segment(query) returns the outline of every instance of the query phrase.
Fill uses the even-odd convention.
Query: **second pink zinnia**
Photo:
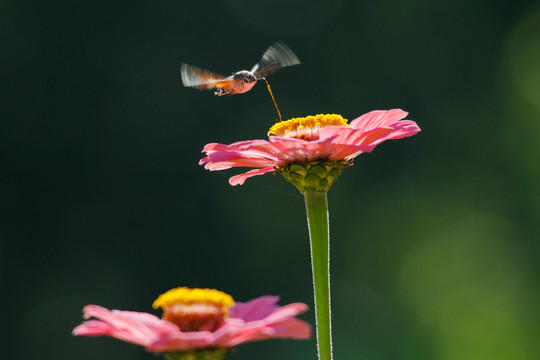
[[[311,335],[311,325],[295,317],[307,311],[307,304],[295,303],[280,307],[277,303],[280,297],[274,296],[263,296],[245,303],[235,302],[228,294],[212,289],[192,289],[181,287],[169,291],[161,295],[154,303],[154,308],[162,308],[164,312],[162,319],[148,313],[107,309],[96,305],[88,305],[83,309],[85,319],[89,319],[73,329],[73,335],[96,336],[109,336],[144,347],[148,351],[162,353],[173,359],[175,354],[204,351],[211,359],[220,359],[231,348],[242,343],[275,338],[308,339]]]

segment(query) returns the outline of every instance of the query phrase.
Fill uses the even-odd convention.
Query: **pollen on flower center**
[[[195,331],[214,331],[221,325],[228,314],[228,308],[235,304],[233,298],[229,295],[223,292],[213,289],[200,289],[196,288],[192,289],[185,287],[180,287],[168,291],[161,295],[154,301],[153,306],[156,309],[160,307],[164,312],[162,317],[167,320],[175,324],[184,332]]]
[[[282,137],[288,137],[297,138],[310,141],[319,139],[319,130],[329,126],[348,126],[347,121],[341,115],[333,114],[317,114],[319,115],[295,118],[294,118],[274,124],[268,132],[268,135],[274,135]]]

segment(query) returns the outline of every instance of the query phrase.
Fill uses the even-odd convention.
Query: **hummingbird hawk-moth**
[[[181,74],[183,85],[187,87],[193,87],[202,90],[210,90],[215,89],[215,95],[229,95],[245,93],[251,90],[258,80],[265,80],[266,76],[276,72],[284,67],[300,64],[298,57],[292,51],[289,47],[282,42],[276,42],[265,51],[260,61],[250,70],[243,70],[233,73],[227,77],[190,65],[182,63],[181,68]]]

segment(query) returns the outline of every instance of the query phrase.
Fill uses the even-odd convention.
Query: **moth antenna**
[[[271,88],[266,78],[263,78],[265,81],[269,92],[271,96],[277,111],[279,118],[280,122],[282,121],[281,114],[278,107],[272,92],[271,89]]]

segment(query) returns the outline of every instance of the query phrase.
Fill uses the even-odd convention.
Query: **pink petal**
[[[242,154],[248,157],[268,157],[272,158],[275,154],[275,150],[267,140],[250,140],[237,142],[227,145],[216,143],[207,144],[204,148],[202,152],[209,154],[207,155],[217,152],[237,152]]]
[[[210,347],[216,343],[216,338],[215,333],[208,331],[182,332],[178,330],[160,338],[145,348],[147,351],[156,352],[179,352],[202,348]]]
[[[135,312],[115,310],[111,310],[95,305],[88,305],[83,309],[85,318],[95,317],[100,320],[92,320],[84,322],[73,330],[73,335],[102,336],[111,336],[125,341],[144,346],[147,346],[158,339],[160,335],[178,329],[175,325],[167,321],[161,319],[151,314]]]
[[[240,151],[256,149],[260,149],[264,152],[267,152],[269,143],[267,140],[257,139],[255,140],[251,140],[241,141],[233,143],[228,146],[228,149],[232,151]]]
[[[310,157],[310,152],[305,147],[308,143],[308,141],[300,139],[283,137],[271,136],[270,141],[274,147],[278,149],[280,154],[279,161],[281,163],[285,163],[297,161],[305,161]]]
[[[199,165],[207,164],[204,167],[209,170],[221,170],[233,167],[267,167],[276,165],[278,150],[267,141],[263,140],[252,140],[234,143],[230,145],[226,145],[214,143],[206,145],[203,151],[208,155],[199,161]]]
[[[391,129],[377,129],[366,132],[364,130],[347,127],[329,127],[321,130],[321,139],[332,139],[331,142],[337,145],[349,145],[359,147],[365,151],[371,151],[370,143],[365,140],[370,137],[370,134],[374,134],[374,138],[378,138],[377,135],[381,136],[393,130]],[[338,159],[340,158],[335,149],[331,154],[331,158]]]
[[[276,148],[280,150],[280,157],[278,162],[278,166],[297,161],[307,161],[320,158],[328,158],[332,153],[335,142],[335,136],[331,136],[326,138],[315,141],[308,141],[301,139],[283,137],[271,136],[270,141]]]
[[[205,168],[209,170],[222,170],[227,169],[233,167],[266,167],[274,165],[276,162],[262,158],[257,158],[247,157],[241,154],[234,152],[215,152],[200,160],[206,162]]]
[[[202,152],[206,153],[210,153],[218,151],[225,151],[228,149],[228,145],[217,143],[210,143],[206,145],[205,145],[202,151]]]
[[[227,341],[226,345],[231,346],[250,341],[262,340],[272,338],[283,338],[306,339],[310,337],[311,333],[311,326],[307,323],[294,317],[308,310],[307,304],[295,303],[279,308],[268,316],[260,320],[246,323],[244,327],[233,337]]]
[[[408,113],[400,109],[393,109],[391,110],[383,111],[379,110],[375,111],[372,111],[357,118],[350,123],[349,127],[356,129],[360,129],[365,131],[372,130],[379,127],[385,127],[406,117]]]
[[[319,141],[333,141],[337,143],[355,143],[351,139],[352,136],[355,136],[355,134],[362,133],[362,131],[358,129],[350,128],[352,127],[334,126],[330,126],[324,128],[319,131]]]
[[[262,296],[249,301],[244,303],[240,302],[236,302],[234,306],[230,310],[230,318],[239,318],[247,322],[252,321],[259,320],[269,315],[280,307],[277,304],[279,300],[279,296]]]
[[[229,179],[229,184],[233,186],[239,185],[243,185],[243,184],[247,178],[249,178],[253,176],[262,175],[269,172],[273,172],[275,168],[271,167],[266,168],[258,169],[257,169],[249,171],[245,173],[234,176]]]
[[[380,139],[383,138],[394,131],[393,130],[392,128],[377,128],[372,130],[364,132],[362,134],[358,139],[358,145],[367,145],[365,146],[372,144],[376,142]]]
[[[342,144],[338,144],[329,158],[329,160],[335,160],[333,161],[342,160],[349,160],[365,152],[371,152],[376,146],[369,146],[371,147],[363,146],[348,145]]]
[[[72,334],[76,336],[99,336],[106,335],[110,332],[112,328],[110,324],[104,322],[99,320],[89,320],[80,325],[79,325],[73,329]]]
[[[414,121],[404,120],[396,123],[391,126],[394,130],[381,138],[375,142],[378,144],[386,140],[398,139],[411,136],[421,131],[421,130]]]

